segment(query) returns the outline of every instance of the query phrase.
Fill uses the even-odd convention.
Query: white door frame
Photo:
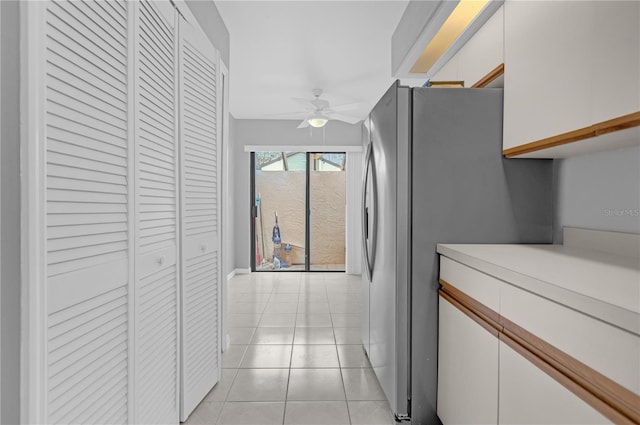
[[[47,388],[46,369],[47,360],[46,343],[47,292],[44,283],[46,278],[45,253],[46,248],[45,197],[45,179],[46,147],[44,142],[45,132],[45,103],[46,85],[44,75],[46,2],[20,2],[21,61],[21,138],[20,142],[22,178],[21,185],[21,316],[22,323],[21,356],[21,422],[26,423],[46,423]]]
[[[217,82],[222,89],[220,92],[223,96],[218,96],[218,138],[222,155],[222,166],[219,172],[221,175],[222,186],[220,202],[222,207],[221,216],[219,220],[219,228],[221,233],[222,249],[220,249],[221,267],[219,299],[221,302],[221,312],[219,316],[220,330],[219,335],[220,337],[219,346],[222,352],[226,351],[228,342],[227,305],[227,281],[230,271],[226,265],[228,256],[233,257],[230,247],[230,232],[231,226],[227,226],[230,221],[232,214],[229,202],[229,194],[231,179],[230,148],[229,139],[229,72],[227,67],[219,55],[218,66],[219,73]]]

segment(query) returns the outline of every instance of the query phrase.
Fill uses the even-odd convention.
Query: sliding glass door
[[[251,219],[252,271],[345,271],[345,153],[269,152],[256,152],[251,154],[251,191],[252,215]]]
[[[309,205],[309,267],[310,271],[345,271],[345,218],[346,192],[345,153],[309,153],[308,195]]]

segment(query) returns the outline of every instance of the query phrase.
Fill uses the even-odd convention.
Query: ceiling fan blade
[[[301,128],[305,128],[309,126],[309,124],[306,118],[305,120],[304,120],[299,124],[297,128],[299,129]]]
[[[330,119],[342,121],[352,124],[356,124],[364,119],[358,117],[342,114],[332,112],[327,114],[327,117]]]
[[[328,109],[329,107],[329,103],[327,100],[318,98],[311,101],[310,102],[315,108],[316,109]]]
[[[293,101],[302,106],[308,109],[314,109],[314,105],[312,104],[312,100],[301,98],[291,98]]]
[[[290,112],[280,113],[266,114],[262,116],[269,117],[275,117],[280,116],[284,117],[288,116],[293,117],[304,117],[308,115],[309,113],[305,111],[294,111]]]
[[[362,102],[356,102],[354,103],[344,104],[331,107],[330,109],[331,111],[340,112],[352,110],[366,107],[368,103]]]

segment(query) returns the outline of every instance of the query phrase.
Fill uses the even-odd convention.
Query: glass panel
[[[345,218],[346,190],[345,153],[310,153],[309,195],[310,199],[310,271],[345,271]]]
[[[255,194],[257,209],[255,246],[256,252],[256,262],[255,267],[256,271],[273,270],[305,270],[305,220],[306,202],[305,198],[306,186],[306,154],[299,152],[255,152]]]

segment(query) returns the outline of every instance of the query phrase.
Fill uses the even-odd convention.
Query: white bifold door
[[[132,340],[133,241],[132,236],[132,184],[133,180],[130,115],[129,4],[121,1],[99,2],[35,2],[28,4],[33,19],[40,19],[31,36],[43,37],[34,44],[43,43],[42,58],[40,78],[29,83],[42,87],[42,98],[28,99],[34,102],[32,111],[41,111],[39,126],[44,133],[33,141],[31,153],[40,163],[44,177],[33,170],[39,183],[31,182],[37,193],[29,193],[40,202],[40,231],[35,237],[42,237],[42,270],[32,280],[41,292],[41,304],[29,307],[41,309],[33,314],[41,317],[41,343],[46,347],[40,362],[43,375],[38,393],[36,422],[44,423],[127,423],[133,419],[130,415]]]
[[[24,414],[24,423],[117,423],[176,424],[187,417],[217,382],[220,370],[220,293],[218,109],[218,55],[182,2],[182,14],[168,1],[87,1],[22,2],[25,23],[25,132],[23,142],[23,227],[25,299],[29,299],[25,323]]]
[[[135,322],[135,362],[134,375],[135,423],[177,423],[179,407],[178,388],[179,343],[178,232],[179,225],[178,198],[178,131],[176,38],[175,11],[171,3],[139,1],[136,8],[135,79],[135,201]]]
[[[188,416],[218,381],[221,366],[219,333],[220,315],[220,297],[219,208],[218,195],[220,191],[219,179],[218,130],[217,119],[218,103],[217,82],[218,76],[217,53],[200,29],[191,23],[181,20],[180,75],[181,182],[181,202],[182,224],[181,228],[182,320],[182,398],[181,420],[185,420]]]

